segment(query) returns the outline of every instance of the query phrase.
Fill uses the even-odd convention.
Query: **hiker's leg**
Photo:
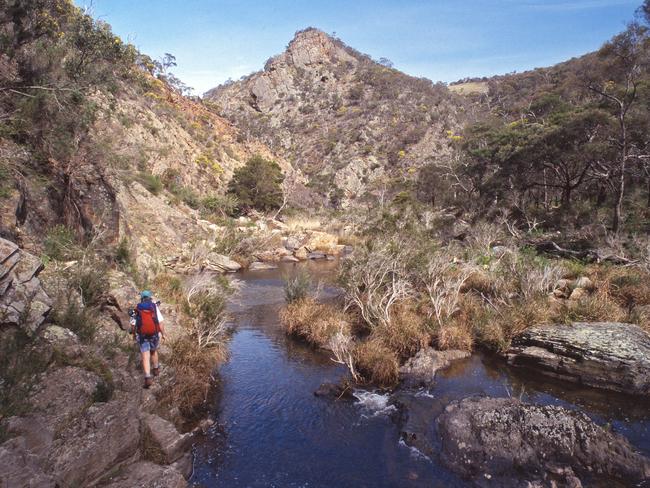
[[[150,353],[148,350],[142,352],[142,364],[145,377],[149,377],[151,375],[150,362]]]
[[[153,369],[157,369],[159,366],[158,350],[154,350],[152,351],[151,352],[151,361],[152,367]]]

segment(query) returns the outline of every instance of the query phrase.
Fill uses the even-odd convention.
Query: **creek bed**
[[[307,268],[314,281],[328,282],[335,274],[339,263],[320,261],[297,264],[280,265],[280,269],[240,273],[234,278],[242,287],[229,305],[235,324],[234,334],[229,343],[230,358],[220,369],[221,387],[215,399],[215,427],[199,439],[195,448],[195,471],[191,480],[195,486],[233,488],[256,487],[299,488],[459,487],[468,485],[439,464],[433,455],[431,459],[402,442],[396,408],[391,405],[391,395],[384,392],[356,391],[356,401],[335,401],[314,397],[313,392],[324,382],[337,382],[346,375],[345,369],[331,360],[329,355],[286,337],[279,323],[278,312],[284,302],[283,278]],[[402,391],[396,395],[411,395],[428,415],[440,412],[453,400],[479,394],[497,397],[515,396],[534,403],[559,405],[583,411],[601,425],[609,424],[645,455],[650,456],[650,408],[648,403],[620,396],[543,381],[530,375],[516,374],[498,360],[479,353],[439,373],[432,391]],[[320,292],[326,298],[336,294],[335,287],[325,285]]]

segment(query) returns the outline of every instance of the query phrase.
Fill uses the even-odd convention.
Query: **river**
[[[220,386],[215,396],[214,425],[195,445],[195,469],[191,482],[197,487],[246,488],[250,487],[307,488],[458,487],[468,485],[439,464],[434,456],[427,457],[401,440],[397,411],[388,392],[357,390],[353,402],[318,398],[312,394],[324,381],[337,382],[347,374],[345,368],[333,362],[327,353],[315,350],[285,335],[279,322],[278,312],[284,303],[283,279],[306,267],[314,280],[324,283],[319,292],[322,298],[333,297],[338,291],[330,284],[338,263],[321,261],[284,265],[276,270],[244,272],[233,278],[240,289],[229,304],[234,330],[229,344],[230,358],[220,369]],[[513,394],[529,402],[560,405],[582,410],[601,425],[609,424],[646,455],[650,455],[650,411],[648,405],[623,397],[542,381],[537,378],[515,374],[500,361],[481,354],[476,354],[439,373],[433,390],[407,392],[428,416],[440,411],[452,400],[478,394],[503,397]]]

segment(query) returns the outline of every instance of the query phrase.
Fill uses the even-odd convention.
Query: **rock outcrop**
[[[400,377],[406,386],[430,386],[433,382],[438,371],[449,366],[452,361],[469,357],[470,353],[466,351],[454,350],[440,351],[429,347],[421,350],[413,357],[408,360],[400,369]]]
[[[339,384],[328,382],[321,384],[318,389],[313,392],[316,397],[326,398],[332,400],[351,400],[354,398],[353,393],[353,389],[351,385],[345,383]]]
[[[535,327],[529,329],[514,339],[511,348],[505,353],[510,366],[532,369],[537,373],[587,386],[636,395],[650,396],[650,335],[636,325],[619,323],[575,323],[570,325],[554,325]]]
[[[442,443],[441,460],[448,468],[464,477],[472,479],[479,486],[511,487],[542,486],[579,487],[595,478],[601,481],[608,479],[621,481],[630,485],[650,479],[650,460],[635,452],[627,440],[593,423],[585,414],[560,407],[530,405],[511,398],[467,398],[449,405],[438,419],[437,424]]]
[[[301,178],[295,178],[290,197],[293,204],[306,207],[326,203],[336,206],[346,206],[356,197],[363,195],[391,173],[421,166],[433,151],[442,158],[450,154],[451,140],[445,131],[460,128],[458,120],[460,113],[453,105],[453,96],[446,87],[411,77],[379,63],[347,46],[339,40],[315,28],[308,28],[297,33],[284,52],[269,59],[262,70],[233,83],[227,83],[206,93],[205,98],[219,106],[222,114],[248,133],[259,137],[277,153],[290,159]]]
[[[18,246],[10,241],[0,238],[0,325],[10,325],[19,327],[33,335],[47,317],[52,305],[51,299],[42,288],[38,275],[43,270],[43,265],[38,258],[18,248]]]

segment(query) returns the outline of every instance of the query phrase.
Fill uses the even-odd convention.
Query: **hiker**
[[[153,382],[153,377],[158,376],[160,371],[158,349],[159,345],[159,341],[165,339],[165,332],[162,324],[163,318],[157,303],[153,302],[151,290],[145,290],[140,294],[141,300],[134,311],[135,321],[135,326],[133,329],[134,338],[138,342],[141,354],[144,376],[144,388],[149,388]]]

